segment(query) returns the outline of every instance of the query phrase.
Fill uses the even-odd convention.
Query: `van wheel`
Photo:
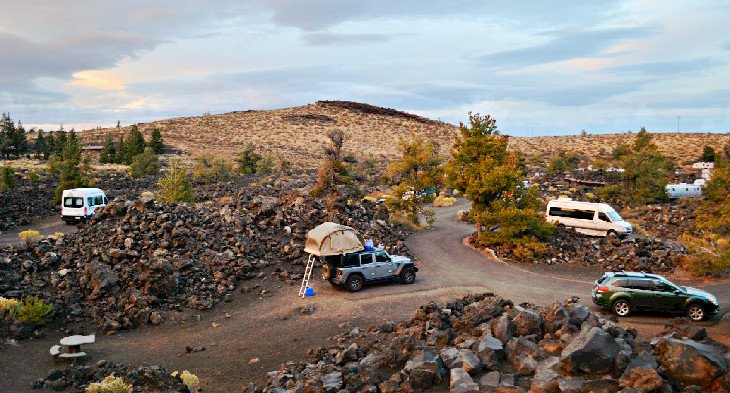
[[[355,274],[353,274],[348,278],[346,283],[347,287],[350,292],[356,292],[361,291],[364,285],[364,280],[362,276]]]
[[[411,267],[405,267],[401,273],[400,275],[400,279],[403,284],[412,284],[415,282],[416,274],[415,270]]]
[[[701,305],[696,303],[692,303],[687,309],[687,316],[693,321],[697,321],[695,322],[701,321],[705,318],[705,314],[704,307]]]
[[[607,237],[618,237],[618,235],[616,231],[614,230],[608,230],[606,234]]]
[[[619,316],[623,316],[621,317],[627,316],[629,315],[631,311],[631,307],[627,300],[621,299],[619,299],[613,303],[612,310]]]

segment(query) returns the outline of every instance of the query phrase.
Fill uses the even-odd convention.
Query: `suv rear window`
[[[369,253],[363,253],[365,254],[360,254],[360,260],[361,264],[372,264],[373,262],[373,254]]]
[[[630,288],[634,289],[645,290],[651,290],[652,286],[650,281],[646,279],[633,279],[631,280],[630,281]]]
[[[78,208],[83,207],[83,198],[79,197],[66,197],[63,202],[63,206],[65,207]]]
[[[358,254],[349,254],[344,256],[343,256],[342,260],[343,260],[342,266],[346,268],[349,267],[355,267],[360,265],[360,255]]]
[[[629,287],[627,279],[615,279],[611,284],[612,286],[617,287]]]

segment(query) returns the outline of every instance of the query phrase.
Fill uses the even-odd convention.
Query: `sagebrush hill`
[[[172,150],[193,157],[202,154],[212,154],[232,159],[250,143],[261,153],[266,153],[306,168],[319,166],[328,131],[342,129],[346,136],[344,151],[360,159],[373,159],[379,161],[390,161],[398,157],[396,148],[399,138],[408,138],[414,132],[436,142],[444,156],[448,155],[458,130],[457,126],[397,110],[348,101],[319,101],[313,104],[283,109],[238,111],[220,114],[173,118],[137,125],[148,140],[154,127],[159,129],[167,146]],[[581,153],[589,163],[595,157],[608,158],[616,145],[633,141],[635,133],[530,137],[512,137],[509,142],[512,148],[523,153],[527,158],[546,161],[560,150]],[[730,142],[730,133],[656,133],[654,139],[662,153],[674,159],[680,166],[696,161],[706,144],[719,151]],[[102,145],[107,135],[111,135],[116,142],[120,134],[127,136],[131,126],[117,128],[101,128],[80,132],[80,138],[83,144]]]

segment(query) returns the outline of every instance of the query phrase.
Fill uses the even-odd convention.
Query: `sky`
[[[143,122],[168,118],[253,109],[271,109],[309,104],[319,100],[350,100],[393,108],[456,124],[467,119],[469,111],[492,115],[503,132],[522,136],[636,131],[644,125],[650,131],[682,131],[729,132],[730,124],[730,1],[618,1],[364,0],[143,0],[54,0],[3,0],[0,16],[0,112],[8,112],[27,127],[82,129]]]

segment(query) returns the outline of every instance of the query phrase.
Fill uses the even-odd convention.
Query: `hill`
[[[443,153],[447,154],[457,130],[453,125],[386,108],[346,101],[319,101],[311,105],[272,110],[230,112],[223,114],[176,118],[139,124],[139,128],[147,139],[154,128],[159,128],[166,144],[181,153],[193,156],[204,153],[233,157],[243,150],[248,143],[252,143],[261,152],[308,167],[315,167],[319,164],[328,131],[340,129],[346,133],[345,151],[361,158],[373,157],[378,160],[390,160],[396,157],[396,143],[400,137],[407,137],[413,132],[439,142]],[[115,142],[121,132],[125,137],[131,127],[86,130],[79,135],[84,144],[102,144],[107,134],[113,135]]]
[[[250,142],[260,151],[311,169],[319,164],[328,131],[341,128],[346,134],[345,151],[359,158],[371,157],[379,161],[389,161],[397,157],[396,144],[399,138],[407,138],[414,132],[437,142],[443,155],[448,154],[458,130],[457,126],[392,109],[348,101],[319,101],[310,105],[272,110],[254,110],[230,112],[222,114],[175,118],[138,124],[147,139],[154,128],[160,129],[166,144],[180,153],[191,156],[207,153],[232,158]],[[530,160],[547,162],[551,156],[562,150],[580,153],[589,162],[595,157],[609,158],[614,147],[621,143],[632,143],[635,133],[530,137],[512,137],[509,142],[512,148],[523,153]],[[706,144],[719,151],[730,142],[730,133],[656,133],[653,139],[664,154],[675,159],[678,165],[686,165],[697,160]],[[116,140],[120,133],[126,135],[131,127],[87,130],[79,134],[83,144],[102,144],[108,133]]]
[[[560,151],[575,152],[584,156],[588,162],[597,157],[606,159],[610,158],[613,148],[622,143],[633,143],[636,133],[625,133],[621,134],[599,134],[556,136],[528,137],[514,137],[509,140],[512,148],[521,152],[529,159],[536,161],[545,160]],[[698,160],[701,155],[705,145],[712,146],[718,152],[722,151],[723,147],[730,145],[730,133],[653,133],[653,140],[663,154],[675,160],[676,164],[680,166],[686,166]]]

